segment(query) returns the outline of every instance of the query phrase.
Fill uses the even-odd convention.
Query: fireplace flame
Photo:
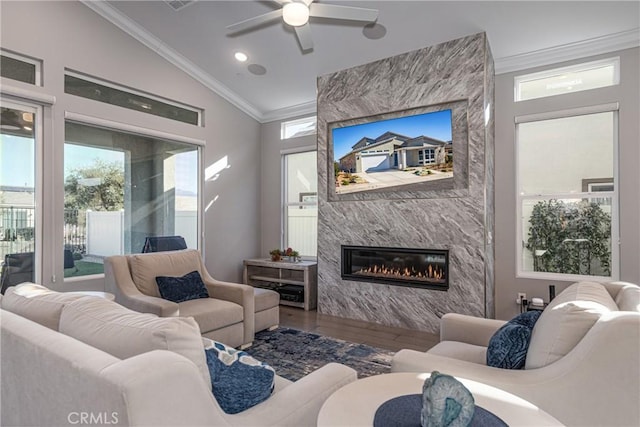
[[[417,271],[414,267],[396,268],[389,267],[382,265],[374,265],[370,267],[363,268],[355,274],[373,275],[392,278],[412,278],[440,280],[444,280],[444,270],[440,267],[429,264],[425,271]]]

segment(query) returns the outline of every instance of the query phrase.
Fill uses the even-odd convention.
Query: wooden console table
[[[284,261],[272,261],[268,259],[249,259],[243,261],[244,265],[243,279],[245,284],[257,287],[275,290],[281,294],[280,304],[290,306],[302,308],[307,311],[315,309],[317,305],[317,263],[313,261],[288,262]],[[295,295],[302,292],[301,301],[297,301]]]

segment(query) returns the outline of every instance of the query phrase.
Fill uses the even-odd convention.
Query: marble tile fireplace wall
[[[437,332],[440,317],[447,312],[494,317],[494,250],[492,238],[494,230],[494,66],[486,35],[480,33],[327,75],[318,78],[318,171],[319,178],[318,245],[318,309],[321,313],[393,326]],[[465,133],[462,146],[467,164],[454,163],[454,174],[463,169],[464,183],[451,190],[421,190],[415,187],[401,193],[383,192],[357,193],[348,198],[337,198],[334,190],[333,148],[329,129],[332,123],[422,107],[462,101],[467,104],[464,120],[454,125],[454,160],[456,156],[456,132]],[[448,249],[449,263],[449,287],[446,291],[349,280],[341,278],[341,249],[343,245],[403,248]]]

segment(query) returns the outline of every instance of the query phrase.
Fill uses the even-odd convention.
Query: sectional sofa
[[[337,364],[328,364],[294,383],[276,375],[274,392],[267,400],[243,412],[233,415],[224,413],[213,396],[199,328],[194,319],[177,317],[162,318],[152,314],[134,312],[106,299],[55,292],[34,284],[24,284],[8,289],[0,301],[1,345],[1,398],[0,426],[116,425],[121,426],[233,426],[314,426],[322,403],[336,390],[357,378],[353,369]]]
[[[622,282],[601,283],[579,282],[568,287],[547,306],[533,327],[526,353],[525,369],[507,369],[487,365],[487,355],[493,336],[508,322],[447,313],[441,320],[440,343],[426,352],[404,349],[395,354],[392,363],[392,372],[430,372],[434,370],[484,383],[520,396],[546,411],[564,424],[570,426],[640,426],[640,288],[634,284]],[[505,342],[519,352],[521,348],[513,343]]]

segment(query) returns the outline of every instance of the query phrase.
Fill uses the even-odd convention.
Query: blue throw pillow
[[[246,353],[227,346],[214,340],[212,348],[205,349],[206,357],[212,383],[212,392],[221,408],[228,414],[236,414],[257,405],[267,399],[273,391],[275,383],[275,372],[272,367],[255,359]]]
[[[488,366],[509,369],[523,369],[525,365],[526,356],[533,328],[541,313],[540,311],[529,311],[519,315],[502,326],[491,338],[487,349],[486,362]]]
[[[205,298],[210,297],[207,290],[198,271],[193,271],[181,277],[176,277],[160,276],[156,277],[156,282],[158,286],[159,292],[162,298],[171,301],[178,303],[194,299]]]

